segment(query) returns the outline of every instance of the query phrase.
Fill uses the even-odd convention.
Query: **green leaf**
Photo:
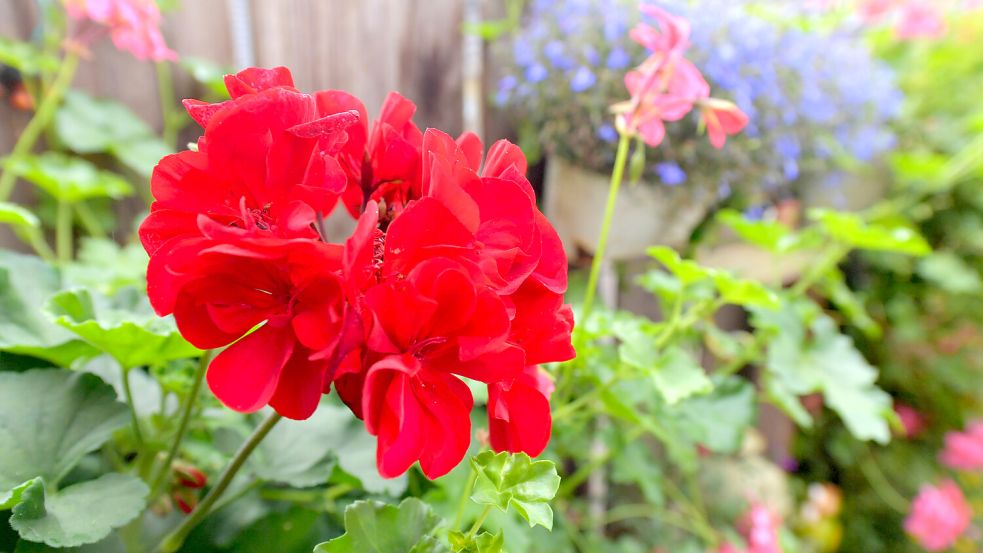
[[[122,247],[112,240],[87,237],[81,240],[76,261],[65,266],[63,270],[66,279],[71,285],[96,290],[103,294],[111,295],[120,289],[129,286],[143,289],[146,285],[145,275],[148,262],[148,255],[139,243],[130,243]]]
[[[125,166],[145,178],[149,178],[158,162],[165,156],[175,152],[160,139],[155,136],[149,136],[143,138],[128,140],[113,145],[111,150],[115,157]]]
[[[249,460],[249,466],[255,475],[265,480],[287,484],[296,487],[307,487],[322,484],[329,479],[334,463],[332,449],[343,446],[338,439],[344,435],[352,418],[333,405],[321,404],[310,418],[301,421],[283,420],[266,437]]]
[[[99,352],[66,330],[53,323],[40,309],[46,300],[63,287],[60,273],[35,256],[22,255],[9,251],[0,251],[0,350],[40,358],[65,367],[78,358],[94,356]]]
[[[40,221],[32,212],[16,204],[5,202],[0,202],[0,224],[7,224],[14,227],[23,228],[36,229],[40,228]]]
[[[21,498],[25,490],[26,490],[40,480],[40,478],[33,478],[6,491],[0,491],[0,511],[6,510],[11,508],[21,501]]]
[[[59,60],[55,57],[46,53],[30,42],[20,41],[0,36],[0,63],[10,66],[27,75],[35,75],[43,71],[52,72],[58,70]]]
[[[666,246],[653,246],[647,250],[648,255],[656,259],[661,263],[684,284],[689,284],[710,278],[711,271],[695,262],[690,260],[683,260],[675,250]]]
[[[819,314],[810,320],[808,337],[802,322],[791,318],[768,348],[767,366],[774,380],[766,383],[766,391],[785,408],[791,408],[796,418],[805,419],[802,412],[795,412],[792,397],[821,391],[827,405],[841,417],[849,430],[858,439],[887,443],[891,437],[888,422],[892,416],[890,396],[875,386],[878,371],[868,363],[852,344],[850,338],[839,333],[834,322],[827,316]]]
[[[810,218],[818,222],[831,237],[853,247],[870,250],[889,251],[914,255],[926,255],[931,252],[931,248],[922,236],[914,229],[897,224],[866,223],[857,214],[820,209],[811,209],[809,213]]]
[[[510,506],[529,523],[530,527],[538,524],[552,530],[553,514],[549,504],[558,490],[560,479],[554,463],[546,460],[534,461],[525,453],[511,454],[504,452],[496,454],[490,451],[485,451],[471,459],[471,464],[477,474],[477,478],[471,499],[479,504],[494,506],[505,513]]]
[[[71,91],[66,94],[64,103],[55,115],[54,128],[59,139],[69,148],[79,153],[99,153],[106,152],[115,153],[115,149],[130,142],[143,140],[154,136],[153,130],[127,107],[115,101],[94,98],[79,91]]]
[[[109,298],[85,289],[67,290],[54,295],[46,305],[46,309],[58,324],[70,330],[101,351],[110,355],[125,369],[162,364],[171,360],[198,356],[201,352],[182,338],[172,318],[161,318],[153,312],[145,294],[133,288],[124,288]]]
[[[504,533],[500,532],[494,534],[487,532],[483,532],[470,539],[464,534],[460,532],[450,532],[448,536],[452,546],[453,553],[505,553],[504,544]]]
[[[781,305],[777,294],[759,282],[737,277],[725,271],[714,271],[712,277],[716,287],[724,301],[731,304],[751,307],[755,306],[776,309]]]
[[[879,339],[882,333],[881,329],[877,322],[868,314],[864,303],[858,295],[847,286],[843,274],[838,270],[834,269],[824,276],[819,284],[824,294],[843,314],[852,325],[856,327],[868,337],[872,339]]]
[[[745,241],[770,251],[783,252],[794,248],[798,245],[795,234],[785,225],[776,221],[750,220],[740,213],[731,209],[722,209],[716,216],[717,220],[726,225]]]
[[[981,280],[979,274],[961,258],[952,252],[947,251],[934,253],[918,261],[918,274],[931,283],[945,290],[955,294],[978,294],[981,288]]]
[[[126,406],[116,401],[116,395],[112,388],[93,375],[54,369],[36,369],[20,373],[0,372],[0,452],[0,490],[8,490],[36,477],[44,478],[46,482],[55,485],[75,466],[84,455],[98,448],[119,428],[128,423],[128,412]]]
[[[6,164],[8,169],[37,186],[58,200],[73,203],[93,198],[118,198],[130,195],[132,191],[130,184],[124,179],[113,173],[100,170],[93,164],[80,158],[68,156],[61,153],[49,151],[39,155],[31,155],[7,160]]]
[[[660,352],[655,346],[655,338],[643,335],[635,339],[622,343],[619,350],[622,362],[642,370],[650,374],[657,389],[669,405],[696,394],[706,393],[713,389],[713,384],[692,354],[678,346],[673,345]]]
[[[754,386],[742,378],[730,376],[717,383],[709,394],[690,398],[678,404],[677,411],[683,420],[694,429],[695,441],[712,451],[720,453],[735,453],[740,447],[746,430],[753,423],[756,412],[756,399]]]
[[[222,98],[228,98],[228,93],[224,83],[224,76],[232,71],[228,68],[223,67],[209,60],[202,58],[182,55],[179,63],[197,82],[206,86],[213,95]]]
[[[358,501],[348,506],[345,511],[345,535],[320,544],[314,549],[314,553],[441,553],[449,551],[434,535],[440,521],[426,504],[416,498],[407,498],[398,507],[375,501]]]
[[[47,495],[41,480],[37,481],[23,493],[21,500],[13,509],[10,524],[25,540],[44,543],[53,547],[72,547],[96,542],[106,537],[112,529],[121,527],[139,515],[145,507],[148,488],[142,481],[131,475],[109,473],[95,480],[79,483]]]

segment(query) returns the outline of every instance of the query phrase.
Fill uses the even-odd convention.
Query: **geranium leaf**
[[[833,320],[811,308],[799,312],[806,317],[808,325],[794,315],[798,306],[792,305],[780,312],[781,330],[769,344],[766,364],[769,374],[765,382],[766,393],[798,421],[807,422],[810,418],[793,397],[818,392],[822,393],[827,405],[841,417],[849,430],[858,439],[887,443],[890,438],[889,420],[893,417],[890,396],[876,386],[877,370],[869,364],[855,348],[850,338],[839,333]]]
[[[20,373],[0,372],[0,452],[0,490],[8,490],[38,476],[55,485],[86,454],[102,445],[114,431],[128,423],[127,407],[116,401],[113,389],[94,375],[55,369],[36,369]]]
[[[145,276],[148,263],[148,255],[139,243],[131,243],[121,246],[111,239],[83,238],[80,242],[75,261],[65,266],[63,270],[64,278],[70,285],[92,289],[104,294],[113,294],[118,290],[127,286],[143,288],[146,284]]]
[[[22,496],[25,490],[32,486],[35,482],[40,480],[40,478],[33,478],[10,489],[5,491],[0,491],[0,511],[6,510],[11,508],[20,502]]]
[[[465,534],[458,532],[450,532],[449,537],[454,553],[505,553],[504,544],[504,534],[501,532],[494,534],[487,532],[482,532],[470,540]]]
[[[96,349],[80,340],[73,334],[53,323],[39,308],[48,298],[62,288],[61,274],[38,258],[7,251],[0,251],[0,349],[7,352],[41,358],[61,366],[66,366],[80,357],[91,357],[99,353]]]
[[[113,529],[124,525],[138,516],[145,506],[145,500],[149,490],[143,482],[134,476],[116,473],[109,473],[95,480],[79,483],[49,494],[45,490],[43,482],[39,479],[23,492],[20,502],[13,509],[9,524],[26,540],[44,543],[53,547],[72,547],[96,542],[106,537]]]
[[[0,202],[0,224],[7,224],[17,228],[22,228],[35,229],[40,228],[40,221],[32,212],[16,204],[5,202]]]
[[[434,533],[440,521],[426,504],[416,498],[407,498],[398,506],[386,504],[375,501],[358,501],[348,506],[345,511],[345,535],[320,544],[314,549],[314,553],[443,553],[449,551],[436,537]]]
[[[97,99],[78,91],[70,91],[55,117],[54,126],[57,136],[68,148],[80,153],[89,153],[110,152],[119,145],[144,139],[154,135],[151,128],[124,105],[110,100]]]
[[[398,497],[405,489],[407,479],[405,475],[392,479],[384,479],[379,476],[375,462],[376,440],[366,432],[362,423],[355,418],[347,408],[337,406],[325,399],[309,419],[302,421],[283,420],[260,445],[249,461],[249,465],[254,474],[262,479],[302,487],[317,485],[326,482],[335,470],[339,469],[352,478],[365,490],[371,493],[385,493]]]
[[[201,352],[181,337],[172,318],[160,318],[153,312],[145,295],[133,288],[125,288],[108,297],[93,293],[86,289],[66,290],[55,295],[47,302],[46,309],[58,324],[68,329],[101,351],[110,355],[125,368],[162,364],[170,360],[197,356]]]
[[[553,512],[549,504],[558,490],[560,479],[554,463],[546,460],[534,461],[525,453],[511,454],[506,452],[496,453],[487,450],[470,459],[477,476],[474,492],[470,498],[478,504],[494,506],[504,512],[511,507],[528,522],[531,527],[537,524],[552,530]]]
[[[777,294],[759,282],[737,277],[725,271],[713,271],[712,278],[722,300],[730,304],[745,306],[756,306],[776,309],[781,305]]]
[[[746,430],[754,420],[756,409],[756,400],[754,388],[745,378],[729,377],[718,382],[709,394],[693,397],[679,403],[675,410],[683,422],[693,428],[694,439],[709,450],[720,453],[734,453],[739,449]]]
[[[820,209],[814,209],[809,212],[810,218],[818,222],[831,237],[856,248],[872,250],[889,251],[914,255],[926,255],[931,252],[931,248],[922,236],[914,229],[898,224],[867,223],[856,214]]]
[[[58,59],[50,54],[46,53],[30,42],[15,40],[0,36],[0,63],[10,66],[27,75],[34,75],[44,71],[57,71],[59,64]]]
[[[39,187],[57,200],[72,203],[94,198],[118,198],[130,195],[133,189],[127,181],[114,173],[101,170],[91,163],[80,158],[73,157],[60,153],[51,151],[38,155],[32,155],[8,159],[6,165],[8,169]]]
[[[659,351],[655,344],[657,340],[652,336],[640,334],[622,343],[619,349],[621,360],[627,364],[647,372],[653,379],[656,388],[670,405],[674,404],[692,395],[709,392],[714,387],[703,369],[692,354],[677,346],[669,347],[663,351]]]
[[[647,250],[648,255],[659,261],[661,263],[684,284],[689,284],[707,279],[710,275],[710,270],[703,267],[694,261],[681,259],[678,253],[671,248],[664,246],[653,246]]]

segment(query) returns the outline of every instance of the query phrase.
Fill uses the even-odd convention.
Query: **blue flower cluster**
[[[819,32],[801,24],[811,15],[808,11],[782,0],[644,0],[687,18],[692,24],[691,47],[687,55],[705,75],[713,96],[734,101],[751,119],[746,130],[721,152],[715,152],[697,132],[695,120],[670,124],[667,142],[650,155],[649,174],[670,186],[688,182],[687,173],[717,171],[710,177],[720,189],[749,182],[771,188],[787,185],[807,175],[832,171],[838,158],[847,157],[866,162],[889,150],[895,142],[888,125],[898,114],[903,99],[889,67],[873,58],[860,37],[849,29]],[[539,137],[548,149],[599,170],[606,170],[617,137],[607,107],[628,97],[622,81],[626,70],[642,61],[647,53],[630,39],[627,32],[640,18],[637,0],[532,0],[528,16],[504,56],[507,71],[497,84],[496,101],[542,130]]]

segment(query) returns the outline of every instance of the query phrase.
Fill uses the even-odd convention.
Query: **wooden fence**
[[[298,89],[308,91],[331,88],[346,89],[362,99],[373,118],[387,92],[395,89],[418,103],[417,121],[419,125],[438,127],[454,134],[462,131],[462,67],[464,40],[461,30],[468,0],[180,0],[176,9],[166,12],[163,31],[168,44],[181,55],[203,58],[232,69],[244,63],[267,67],[281,65],[292,68]],[[94,44],[91,57],[80,64],[73,86],[97,96],[112,98],[125,104],[158,130],[162,127],[157,77],[154,66],[115,49],[108,38]],[[25,40],[38,31],[38,0],[0,0],[0,36]],[[0,107],[0,156],[9,152],[29,116],[3,103]],[[174,70],[174,84],[176,98],[201,96],[199,86],[185,71]],[[131,216],[143,207],[136,201],[120,206],[123,216]],[[16,240],[0,227],[0,246],[18,247]],[[14,199],[31,202],[31,187],[21,186]],[[190,125],[183,139],[194,139],[194,125]]]

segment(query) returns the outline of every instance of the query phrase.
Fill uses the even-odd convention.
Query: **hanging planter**
[[[622,260],[642,257],[651,245],[665,245],[678,248],[686,244],[692,232],[703,219],[716,200],[715,195],[709,190],[696,187],[672,187],[650,182],[640,182],[634,186],[624,185],[620,190],[606,254],[608,258]],[[603,222],[603,207],[608,194],[610,176],[582,168],[559,157],[553,157],[548,162],[545,179],[545,211],[562,239],[569,257],[579,250],[594,252]]]

